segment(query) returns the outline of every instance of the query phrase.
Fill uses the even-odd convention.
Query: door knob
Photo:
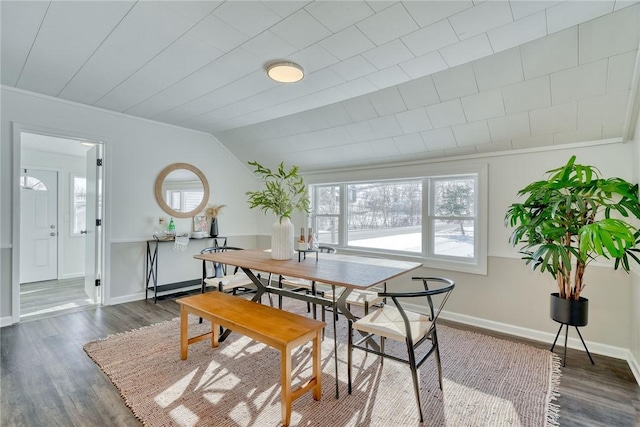
[[[56,233],[55,232],[51,232],[50,235],[51,236],[56,236]]]
[[[81,229],[80,234],[87,234],[87,230],[82,230]]]

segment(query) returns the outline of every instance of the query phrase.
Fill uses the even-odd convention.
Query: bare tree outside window
[[[390,249],[414,252],[422,252],[421,228],[422,180],[410,180],[412,181],[378,182],[355,184],[348,184],[347,189],[349,195],[348,208],[348,245],[381,249]]]

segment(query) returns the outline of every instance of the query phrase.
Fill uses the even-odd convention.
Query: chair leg
[[[439,347],[438,343],[437,334],[436,330],[434,329],[432,336],[432,342],[435,348],[435,356],[438,373],[440,388],[441,392],[443,389],[443,382],[442,371],[441,360],[439,351]]]
[[[352,394],[352,353],[353,347],[352,349],[353,344],[352,329],[352,321],[348,318],[348,352],[347,356],[348,372],[347,371],[348,377],[348,394]]]
[[[386,337],[382,336],[380,338],[380,352],[383,353],[384,353],[385,343],[385,338]],[[385,357],[381,356],[380,359],[380,365],[383,366]]]
[[[413,381],[415,397],[417,402],[420,420],[421,424],[424,420],[421,405],[418,377],[415,355],[413,347],[413,343],[406,342],[408,353],[409,359],[409,363],[411,371]]]

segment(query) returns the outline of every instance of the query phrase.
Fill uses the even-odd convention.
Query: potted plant
[[[620,178],[602,178],[598,169],[592,166],[575,163],[576,157],[572,156],[565,166],[547,171],[548,179],[534,182],[519,191],[517,195],[526,197],[524,202],[511,204],[505,216],[505,224],[515,228],[510,238],[512,245],[521,245],[519,252],[523,254],[527,265],[552,275],[557,282],[558,292],[551,294],[551,318],[562,325],[585,326],[588,320],[588,300],[580,296],[585,287],[584,276],[587,266],[598,257],[615,260],[614,269],[621,268],[629,272],[629,258],[640,264],[637,247],[640,242],[640,231],[626,219],[640,219],[640,209],[637,184],[632,184]]]
[[[280,163],[277,170],[273,171],[265,167],[256,161],[250,161],[249,165],[255,168],[254,173],[259,176],[265,187],[262,191],[247,192],[250,208],[259,208],[266,214],[270,212],[279,218],[273,225],[271,240],[271,258],[278,260],[290,260],[294,252],[294,228],[291,222],[291,215],[297,211],[310,212],[310,201],[303,178],[298,173],[299,167],[295,166],[285,171],[284,163]]]

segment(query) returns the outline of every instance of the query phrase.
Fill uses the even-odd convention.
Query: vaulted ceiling
[[[637,60],[640,37],[640,5],[633,1],[351,1],[1,1],[1,84],[123,113],[211,133],[243,162],[256,159],[272,165],[282,161],[309,170],[387,163],[622,137],[631,106],[636,98]],[[305,78],[298,83],[282,84],[268,79],[264,68],[276,60],[291,60],[305,68]]]

